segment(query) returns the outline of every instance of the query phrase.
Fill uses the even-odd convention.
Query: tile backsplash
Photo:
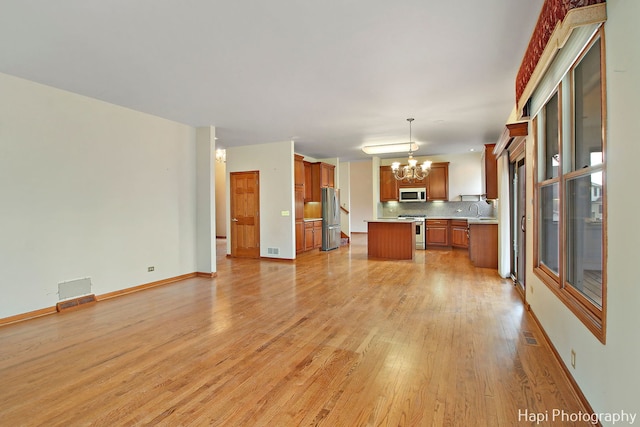
[[[409,214],[424,215],[428,217],[447,217],[454,218],[459,217],[464,218],[477,216],[476,211],[477,209],[480,217],[497,217],[497,200],[482,200],[480,201],[461,201],[412,203],[384,202],[378,204],[378,218],[394,218],[401,214],[405,215]]]

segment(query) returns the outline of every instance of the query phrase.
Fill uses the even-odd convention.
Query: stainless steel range
[[[410,219],[416,221],[416,249],[426,249],[425,226],[426,215],[406,214],[401,214],[403,215],[398,215],[398,219],[403,218]]]

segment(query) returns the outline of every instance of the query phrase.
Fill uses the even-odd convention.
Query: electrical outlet
[[[153,272],[155,269],[155,267],[153,266],[149,266],[148,268],[148,272]]]
[[[576,354],[574,350],[575,349],[571,349],[571,366],[575,369],[576,358]]]

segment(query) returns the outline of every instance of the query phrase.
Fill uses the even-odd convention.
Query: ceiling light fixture
[[[412,157],[413,149],[411,148],[415,145],[412,141],[411,132],[411,125],[415,118],[408,118],[410,133],[409,143],[408,144],[410,148],[409,151],[408,165],[400,167],[400,162],[393,162],[391,166],[395,178],[400,181],[404,180],[411,183],[415,181],[421,181],[427,177],[430,171],[432,161],[426,161],[421,165],[417,165],[417,160]]]
[[[371,145],[362,147],[362,151],[368,154],[377,154],[394,153],[410,151],[415,151],[420,147],[415,143],[390,143],[392,144]]]
[[[217,162],[221,163],[225,163],[226,161],[226,150],[224,149],[217,149],[215,152],[215,158]]]

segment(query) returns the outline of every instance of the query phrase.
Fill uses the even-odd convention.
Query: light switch
[[[284,211],[281,211],[281,216],[286,217],[290,216],[290,211],[286,210],[282,210]]]

